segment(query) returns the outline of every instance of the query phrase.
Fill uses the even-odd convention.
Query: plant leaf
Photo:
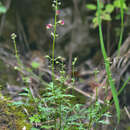
[[[117,1],[113,1],[115,2],[113,3],[116,8],[120,8],[123,7],[123,9],[127,9],[127,6],[124,2],[124,0],[122,4],[120,1],[121,0],[115,0]]]
[[[92,4],[87,4],[86,7],[87,8],[90,10],[96,10],[97,9],[96,5]]]
[[[37,62],[33,61],[31,64],[31,66],[35,69],[39,68],[40,64]]]
[[[111,4],[107,4],[105,8],[105,12],[110,13],[112,13],[114,10],[114,6]]]

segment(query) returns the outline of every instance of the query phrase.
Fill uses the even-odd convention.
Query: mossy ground
[[[27,130],[30,130],[31,128],[31,124],[28,123],[26,117],[26,116],[23,111],[24,110],[21,110],[14,106],[10,105],[11,103],[12,102],[8,99],[7,99],[1,95],[0,98],[1,98],[0,101],[0,125],[2,129],[11,130],[20,130],[24,127],[26,127]]]

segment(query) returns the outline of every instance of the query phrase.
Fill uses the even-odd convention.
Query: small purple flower
[[[47,24],[46,27],[46,29],[49,29],[53,27],[53,25],[51,24]]]
[[[64,25],[64,20],[60,20],[57,22],[61,25]]]
[[[59,15],[60,14],[60,10],[56,10],[56,15]]]

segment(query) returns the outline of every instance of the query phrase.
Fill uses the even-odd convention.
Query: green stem
[[[120,56],[120,49],[123,37],[124,25],[123,21],[124,17],[123,7],[124,1],[125,0],[120,0],[120,2],[121,8],[120,6],[121,10],[120,8],[121,12],[121,28],[120,39],[118,45],[118,54],[116,55]]]
[[[53,85],[52,92],[54,96],[56,96],[54,88],[55,84],[54,85],[55,81],[54,68],[54,63],[55,59],[54,55],[55,57],[55,49],[56,35],[56,30],[57,20],[57,16],[56,12],[58,9],[58,0],[56,0],[55,13],[54,24],[54,28],[53,39],[52,52],[52,79]],[[55,119],[55,130],[57,126],[56,127],[56,115],[54,121]]]
[[[56,80],[55,79],[54,72],[54,64],[55,56],[54,58],[55,53],[55,49],[56,35],[56,30],[57,20],[57,16],[56,11],[58,7],[58,1],[56,0],[55,14],[54,28],[54,34],[53,39],[52,52],[52,81]],[[53,83],[54,83],[54,82],[53,81]]]
[[[104,59],[106,72],[108,77],[108,79],[111,89],[115,105],[117,113],[118,122],[119,124],[120,118],[120,110],[118,97],[114,82],[112,78],[111,72],[110,69],[110,65],[109,58],[107,56],[106,51],[104,45],[103,37],[101,24],[101,20],[100,15],[101,17],[100,13],[101,15],[100,11],[101,12],[100,4],[100,0],[97,0],[98,15],[98,19],[99,29],[99,33],[100,41],[101,49]]]
[[[21,65],[21,63],[18,53],[17,47],[16,46],[16,42],[14,38],[13,40],[14,46],[16,59],[17,59],[18,64]]]
[[[120,90],[119,89],[118,94],[119,96],[122,91],[123,91],[127,84],[130,80],[130,75],[128,78],[124,83]]]

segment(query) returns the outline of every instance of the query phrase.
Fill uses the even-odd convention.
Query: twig
[[[130,119],[130,114],[126,106],[124,106],[125,111],[129,119]]]

